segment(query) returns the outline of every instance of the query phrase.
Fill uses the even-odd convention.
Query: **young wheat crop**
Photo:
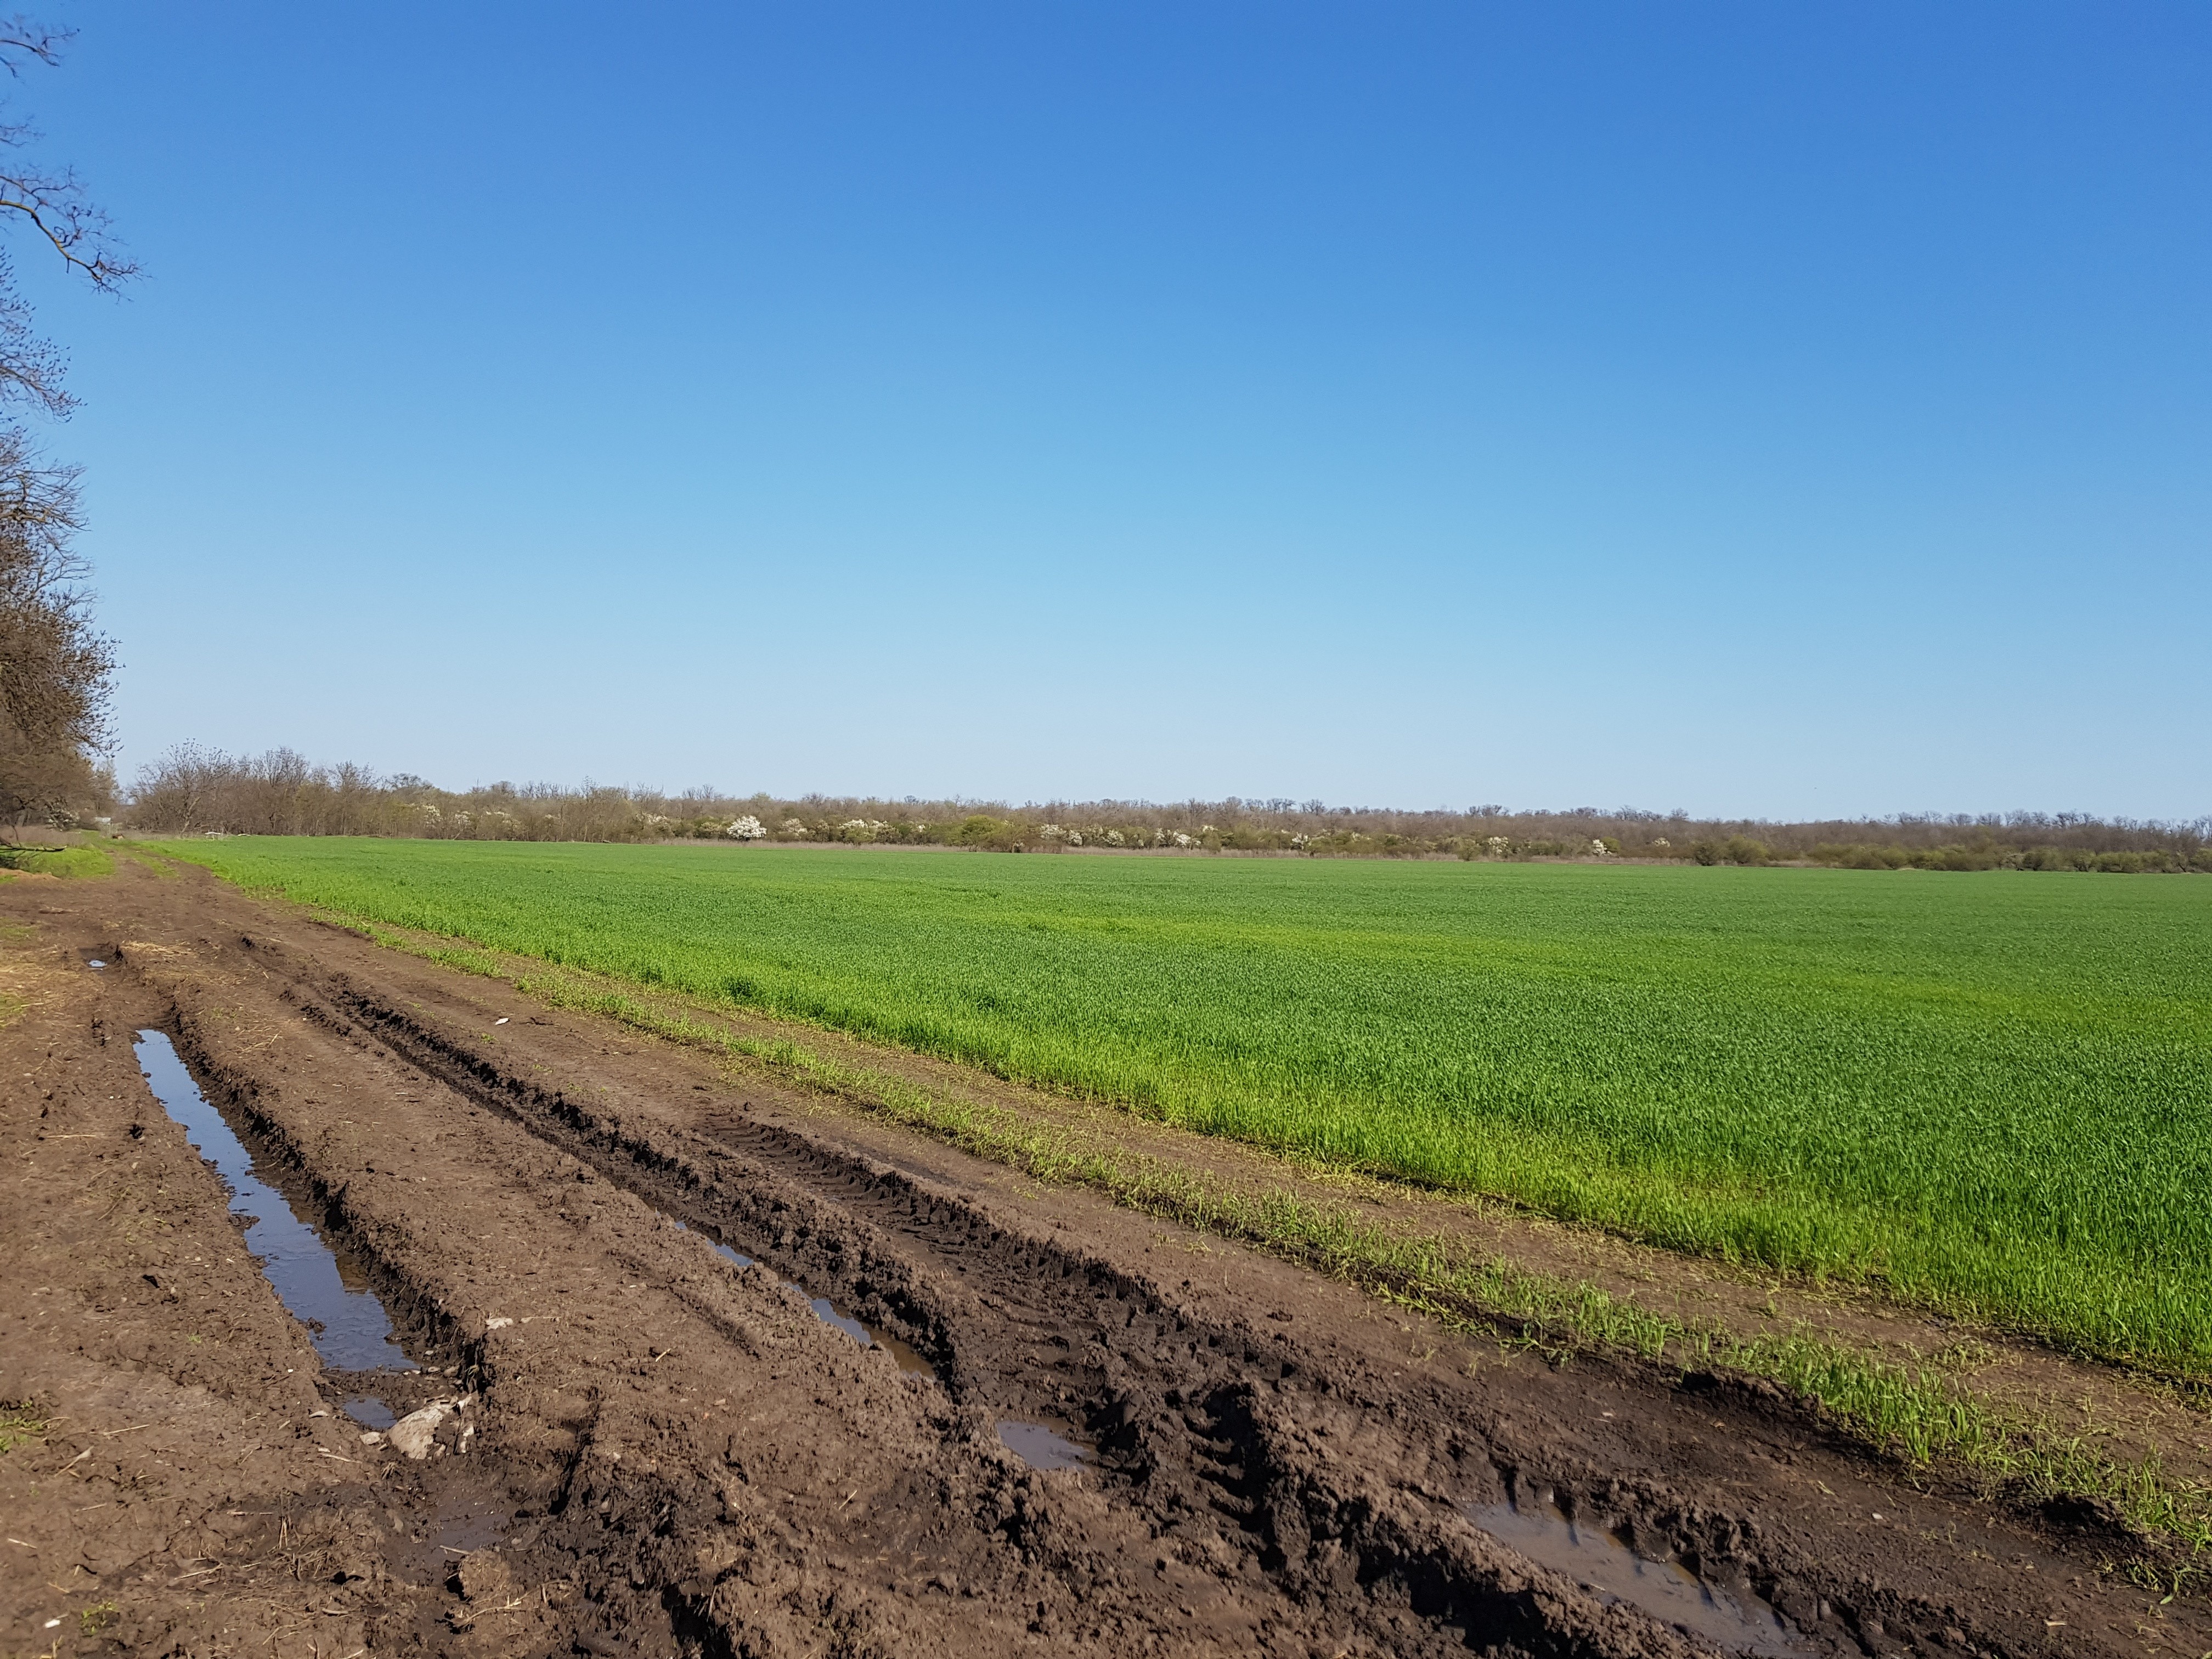
[[[1811,1276],[1874,1283],[1903,1297],[2014,1322],[2088,1351],[2198,1376],[2212,1366],[2212,881],[1682,867],[990,858],[963,854],[239,838],[171,848],[236,880],[318,906],[822,1024],[1184,1124],[1448,1188],[1483,1193],[1665,1245]]]

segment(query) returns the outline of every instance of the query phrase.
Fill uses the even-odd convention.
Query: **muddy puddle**
[[[307,1327],[319,1356],[333,1370],[357,1372],[412,1372],[420,1368],[397,1342],[390,1316],[358,1261],[335,1249],[283,1194],[265,1181],[245,1142],[205,1097],[164,1032],[142,1029],[134,1039],[137,1055],[150,1091],[169,1116],[182,1127],[192,1148],[216,1168],[228,1193],[230,1213],[245,1219],[244,1242],[287,1310]],[[388,1427],[392,1415],[380,1400],[362,1394],[343,1402],[348,1414],[371,1428]]]
[[[811,1296],[804,1287],[785,1279],[781,1283],[806,1297],[816,1316],[864,1347],[880,1347],[889,1353],[899,1370],[933,1375],[935,1368],[911,1347],[894,1337],[873,1328],[849,1315],[828,1298]],[[696,1231],[717,1252],[733,1265],[742,1268],[754,1265],[755,1259],[732,1248],[702,1229],[693,1229],[682,1221],[673,1222],[679,1231]]]
[[[1044,1423],[1000,1419],[995,1425],[1000,1442],[1032,1468],[1042,1471],[1085,1468],[1095,1460],[1095,1449],[1061,1430]]]
[[[1815,1651],[1767,1603],[1747,1593],[1741,1596],[1709,1584],[1679,1562],[1648,1560],[1607,1528],[1582,1525],[1562,1510],[1547,1492],[1540,1498],[1523,1492],[1520,1502],[1462,1508],[1468,1519],[1501,1543],[1535,1563],[1568,1575],[1608,1602],[1626,1601],[1669,1625],[1680,1627],[1730,1653],[1797,1659]]]

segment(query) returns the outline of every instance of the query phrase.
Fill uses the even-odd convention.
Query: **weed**
[[[0,1401],[0,1454],[4,1454],[29,1441],[43,1438],[48,1427],[48,1419],[31,1401]]]

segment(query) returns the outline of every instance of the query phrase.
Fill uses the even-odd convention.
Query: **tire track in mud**
[[[521,1526],[500,1542],[489,1597],[499,1595],[509,1559],[548,1600],[515,1602],[551,1631],[499,1632],[542,1650],[801,1653],[836,1631],[830,1651],[940,1652],[948,1645],[929,1620],[849,1582],[882,1544],[945,1582],[994,1576],[981,1540],[938,1539],[912,1523],[921,1502],[1006,1487],[1006,1471],[955,1456],[947,1480],[915,1482],[911,1419],[890,1374],[860,1364],[857,1350],[789,1307],[763,1274],[725,1275],[693,1244],[694,1271],[655,1285],[623,1284],[611,1310],[601,1262],[629,1280],[672,1239],[641,1206],[607,1210],[590,1187],[570,1237],[553,1237],[547,1257],[570,1261],[553,1339],[516,1345],[482,1318],[483,1298],[513,1300],[523,1285],[462,1291],[459,1267],[497,1267],[501,1248],[469,1255],[453,1203],[483,1195],[448,1190],[425,1206],[406,1193],[397,1209],[325,1163],[329,1082],[343,1071],[386,1085],[337,1103],[340,1110],[374,1109],[376,1095],[416,1108],[401,1143],[466,1106],[441,1089],[402,1091],[374,1076],[378,1052],[335,1041],[287,1041],[233,981],[205,985],[185,976],[169,985],[181,1042],[205,1083],[250,1121],[257,1140],[317,1186],[336,1234],[380,1266],[423,1323],[461,1343],[463,1379],[477,1383],[488,1407],[474,1456],[381,1468],[422,1544],[461,1497],[495,1495],[502,1482]],[[763,1446],[719,1455],[720,1429],[702,1435],[696,1397],[734,1363],[772,1423]],[[507,1192],[574,1192],[575,1161],[533,1139],[502,1151]],[[478,1611],[467,1601],[446,1605],[435,1626],[385,1632],[372,1645],[467,1653]],[[1006,1607],[973,1603],[963,1645],[976,1654],[1034,1648]],[[506,1236],[525,1237],[543,1224],[510,1206]],[[370,1175],[407,1180],[380,1149]],[[823,1523],[857,1498],[864,1501],[835,1534]],[[1049,1501],[1031,1503],[1032,1519],[1049,1522]],[[723,1340],[701,1347],[701,1320]],[[682,1347],[695,1363],[660,1364]],[[1054,1595],[1053,1618],[1064,1617],[1068,1597]],[[812,1385],[776,1389],[795,1372]]]

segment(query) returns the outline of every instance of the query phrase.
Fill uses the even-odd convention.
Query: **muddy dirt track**
[[[1583,1357],[1562,1369],[1433,1327],[1340,1284],[810,1101],[793,1088],[242,897],[195,871],[162,877],[134,864],[97,883],[22,878],[0,886],[5,994],[26,1007],[0,1035],[6,1145],[0,1382],[14,1445],[0,1455],[0,1653],[367,1654],[1168,1655],[2205,1654],[2212,1632],[2201,1598],[2164,1604],[2111,1570],[2125,1550],[2101,1527],[1973,1501],[1839,1442],[1777,1392]],[[161,1055],[163,1033],[269,1182],[328,1241],[356,1299],[374,1293],[413,1369],[343,1370],[284,1308],[226,1208],[226,1189],[141,1075]]]

